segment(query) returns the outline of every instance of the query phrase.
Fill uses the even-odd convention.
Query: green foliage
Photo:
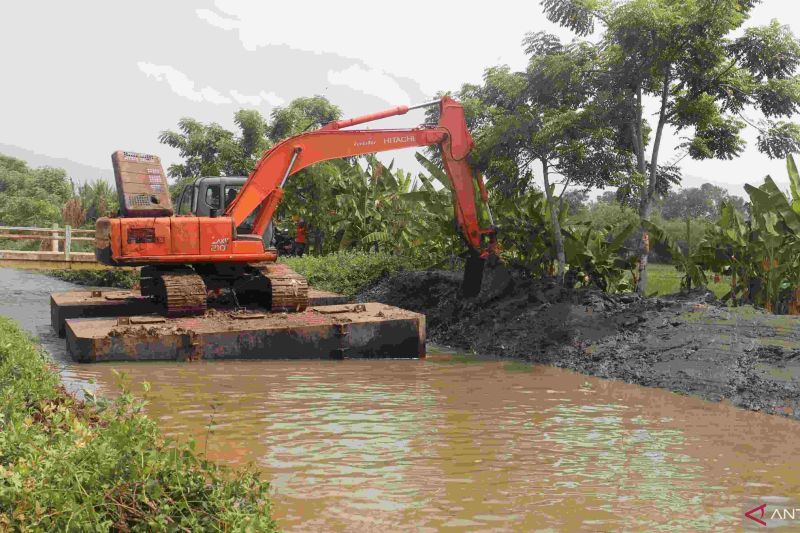
[[[46,355],[9,319],[0,316],[0,529],[34,531],[275,531],[276,525],[270,516],[269,486],[250,471],[231,471],[205,460],[194,451],[193,444],[178,445],[162,438],[154,421],[142,414],[144,403],[136,401],[126,388],[116,400],[96,399],[89,393],[85,403],[69,395],[59,384],[59,377],[49,366]]]
[[[0,225],[9,226],[50,227],[55,223],[62,227],[66,224],[76,226],[85,225],[103,214],[108,214],[112,209],[116,209],[116,194],[105,181],[99,180],[82,184],[75,190],[72,182],[67,178],[64,170],[46,167],[34,169],[29,168],[24,161],[0,155]],[[0,239],[0,247],[6,249],[39,250],[43,245],[50,249],[50,240],[12,240]],[[73,242],[73,250],[79,251],[88,248],[87,243]]]
[[[624,227],[619,229],[614,234],[615,228],[611,225],[607,226],[601,231],[594,229],[591,224],[586,224],[570,232],[566,231],[568,238],[565,242],[565,246],[567,262],[571,265],[570,272],[571,276],[575,281],[593,285],[607,292],[619,292],[628,291],[633,288],[625,274],[634,268],[634,258],[628,254],[625,245],[626,241],[636,229],[638,222],[633,222]]]
[[[760,187],[746,186],[751,202],[751,217],[747,221],[729,202],[723,205],[719,222],[708,230],[696,254],[696,260],[714,272],[727,274],[732,277],[732,289],[725,297],[737,303],[750,303],[761,306],[778,313],[797,312],[796,290],[800,285],[800,199],[798,195],[799,176],[793,158],[789,155],[787,162],[790,184],[791,200],[779,189],[771,177],[767,176]]]
[[[285,257],[280,260],[308,279],[309,285],[320,289],[332,291],[351,296],[355,295],[359,290],[378,278],[404,269],[413,270],[427,267],[425,260],[411,256],[396,255],[385,252],[368,252],[344,251],[321,256]]]
[[[118,212],[119,208],[118,196],[115,189],[108,181],[102,180],[94,180],[83,184],[78,187],[77,195],[86,214],[86,221],[95,222],[98,218],[106,216],[113,216]]]
[[[660,210],[663,217],[668,220],[675,219],[689,219],[702,218],[714,219],[719,216],[722,203],[726,201],[735,205],[743,213],[745,209],[744,200],[737,196],[731,195],[724,189],[709,183],[704,183],[699,188],[695,187],[684,188],[678,191],[669,193],[664,199],[660,206]]]
[[[336,106],[332,104],[323,96],[296,98],[286,106],[277,108],[271,112],[271,124],[268,130],[269,139],[276,143],[287,138],[307,131],[316,129],[329,122],[339,119],[342,111]]]
[[[340,236],[339,250],[354,248],[390,251],[394,253],[406,253],[427,257],[432,264],[448,253],[455,253],[463,248],[457,240],[452,222],[453,217],[452,198],[449,181],[444,172],[423,156],[417,153],[418,160],[430,171],[430,175],[420,174],[415,181],[410,174],[383,165],[373,156],[366,157],[367,168],[363,169],[357,164],[350,173],[345,191],[337,195],[337,214],[334,226]]]
[[[215,123],[204,124],[194,119],[185,117],[178,122],[178,131],[170,130],[161,131],[159,141],[178,150],[184,163],[169,165],[168,174],[177,180],[171,187],[171,194],[174,200],[186,184],[201,176],[227,176],[248,175],[265,149],[269,146],[266,122],[257,110],[239,110],[234,117],[234,122],[240,130],[238,135]]]
[[[600,200],[591,204],[569,219],[573,224],[590,223],[592,227],[598,230],[608,227],[616,228],[620,228],[635,222],[638,223],[639,219],[636,210],[629,206],[625,205],[613,200],[610,201]]]
[[[67,178],[64,170],[45,167],[31,170],[24,161],[0,155],[0,225],[48,227],[55,223],[62,223],[61,209],[73,195],[72,183]]]
[[[781,157],[800,150],[800,126],[775,119],[791,117],[800,105],[800,79],[795,74],[800,62],[800,46],[789,28],[774,21],[766,27],[749,28],[737,35],[757,1],[749,0],[649,0],[622,2],[602,0],[544,0],[543,5],[546,17],[582,35],[589,35],[596,25],[603,25],[593,77],[586,77],[586,83],[594,86],[596,106],[604,112],[603,127],[615,129],[618,147],[629,149],[635,160],[635,169],[625,190],[636,193],[641,217],[648,220],[660,189],[659,151],[664,128],[669,125],[690,135],[683,147],[692,158],[730,159],[742,154],[745,144],[742,132],[748,123],[759,131],[757,147],[769,157]],[[647,97],[657,99],[658,113],[652,136],[644,108]],[[747,120],[742,113],[751,108],[766,117],[757,125]],[[638,290],[644,291],[647,278],[643,275]]]
[[[528,270],[535,276],[549,275],[552,263],[556,259],[553,243],[553,235],[547,199],[541,191],[531,190],[526,192],[512,195],[492,195],[491,200],[498,232],[498,238],[504,258]]]
[[[98,270],[56,270],[48,272],[48,275],[69,282],[81,285],[96,287],[112,287],[116,288],[129,289],[139,282],[139,273],[138,269],[109,268]]]

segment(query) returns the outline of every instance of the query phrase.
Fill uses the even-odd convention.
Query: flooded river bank
[[[475,530],[643,530],[652,531],[737,529],[745,524],[744,514],[759,498],[800,494],[798,422],[616,381],[601,380],[554,368],[499,361],[471,362],[442,353],[421,361],[251,361],[77,365],[65,359],[62,341],[49,332],[47,297],[53,290],[68,290],[68,284],[35,274],[0,269],[0,310],[39,336],[60,366],[63,379],[72,391],[87,387],[103,394],[116,394],[119,371],[141,397],[143,380],[150,384],[147,410],[167,434],[179,440],[194,438],[211,458],[234,465],[254,464],[274,486],[275,517],[286,531]]]

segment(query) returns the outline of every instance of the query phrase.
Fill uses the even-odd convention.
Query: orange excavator
[[[308,285],[305,279],[277,260],[277,251],[264,240],[289,178],[302,169],[322,161],[406,148],[438,145],[441,149],[441,158],[453,191],[456,226],[470,249],[462,290],[466,296],[475,296],[480,289],[485,261],[497,255],[496,233],[482,176],[470,167],[467,158],[474,143],[468,131],[462,106],[452,98],[444,97],[439,100],[415,106],[401,106],[359,117],[331,122],[316,130],[288,138],[266,151],[236,196],[222,211],[211,210],[210,216],[173,214],[166,180],[159,160],[155,156],[119,151],[112,155],[122,216],[98,219],[96,226],[96,256],[101,263],[113,266],[141,266],[141,288],[143,296],[149,296],[165,305],[167,316],[184,316],[204,313],[209,291],[230,290],[237,303],[254,303],[275,311],[302,311],[308,304]],[[410,109],[439,105],[439,124],[406,129],[346,129],[360,124],[407,113]],[[491,227],[481,227],[479,213],[482,203],[486,210]]]

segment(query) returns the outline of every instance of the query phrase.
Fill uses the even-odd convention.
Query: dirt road
[[[500,298],[477,298],[466,302],[458,297],[460,273],[433,271],[401,273],[381,280],[358,295],[358,301],[378,301],[427,314],[428,338],[435,342],[475,352],[479,356],[509,357],[571,369],[591,375],[666,389],[715,401],[726,400],[738,406],[800,419],[800,317],[774,316],[749,307],[731,308],[719,304],[711,293],[699,292],[681,296],[642,299],[633,294],[608,295],[593,289],[561,290],[553,282],[527,280],[517,275],[512,289]]]

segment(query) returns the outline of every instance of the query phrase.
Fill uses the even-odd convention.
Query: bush
[[[48,272],[50,276],[80,285],[99,287],[111,287],[129,289],[139,282],[139,271],[135,270],[116,268],[96,270],[56,270]]]
[[[321,256],[283,257],[279,260],[308,279],[309,285],[315,288],[332,291],[352,296],[369,283],[385,275],[404,269],[412,270],[430,267],[424,257],[391,254],[387,252],[344,251]],[[132,288],[139,280],[139,270],[104,269],[92,271],[68,270],[50,271],[49,275],[63,280],[81,285],[101,287]]]
[[[347,251],[320,256],[286,257],[280,259],[291,268],[308,279],[309,286],[320,289],[337,292],[353,297],[363,287],[381,277],[404,269],[411,270],[423,268],[430,265],[423,265],[421,259],[382,252],[375,253]]]
[[[162,438],[154,422],[141,413],[143,405],[125,391],[113,402],[90,398],[85,403],[68,394],[59,384],[59,378],[48,366],[47,357],[11,320],[0,316],[0,530],[55,531],[220,531],[274,531],[276,526],[270,515],[269,485],[252,472],[244,470],[231,471],[207,461],[194,452],[194,444],[177,445]]]

